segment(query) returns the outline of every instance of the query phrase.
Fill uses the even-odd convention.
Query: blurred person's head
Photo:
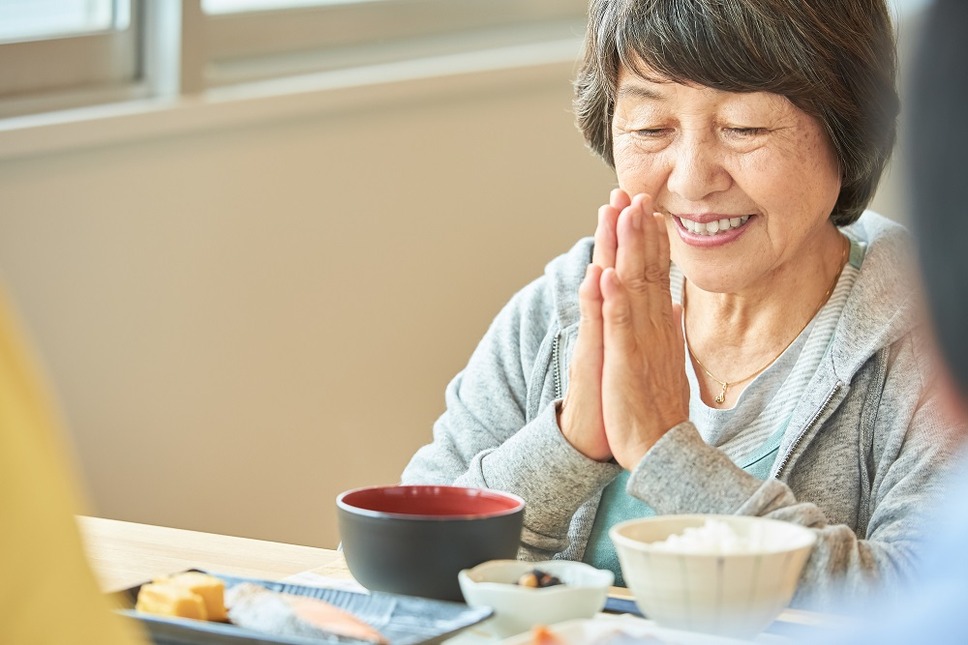
[[[660,76],[663,80],[739,93],[765,92],[786,98],[797,108],[819,122],[833,149],[840,176],[840,190],[829,218],[839,227],[855,221],[870,201],[895,142],[898,99],[895,88],[896,55],[893,28],[884,0],[841,0],[833,3],[816,0],[746,0],[737,3],[718,0],[592,0],[580,69],[576,81],[575,107],[578,124],[591,148],[611,166],[615,166],[612,126],[619,76],[623,68],[647,77]]]
[[[922,39],[915,58],[907,104],[908,135],[905,139],[910,183],[910,210],[929,307],[939,345],[953,381],[964,400],[968,401],[968,230],[968,133],[968,76],[965,66],[968,61],[968,0],[936,0],[927,15]]]

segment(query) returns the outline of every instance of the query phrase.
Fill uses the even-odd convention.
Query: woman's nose
[[[731,185],[732,179],[723,164],[724,157],[715,144],[706,137],[692,136],[683,136],[670,151],[669,163],[671,166],[667,181],[667,189],[687,201],[700,201],[711,194],[725,190]]]

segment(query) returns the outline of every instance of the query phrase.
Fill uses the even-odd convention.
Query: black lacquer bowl
[[[516,558],[521,537],[524,503],[520,497],[494,490],[448,486],[401,486],[369,487],[342,492],[337,498],[338,523],[346,564],[356,580],[367,589],[444,600],[463,601],[458,579],[459,572],[489,560]]]

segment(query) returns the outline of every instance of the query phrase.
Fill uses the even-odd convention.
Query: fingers
[[[615,461],[630,470],[666,431],[688,417],[689,390],[684,368],[685,362],[680,310],[673,306],[669,287],[670,244],[664,218],[653,211],[653,199],[647,195],[636,195],[620,212],[615,225],[615,265],[602,269],[599,283],[603,366],[601,380],[603,421],[610,449]]]
[[[654,224],[657,235],[658,248],[658,265],[662,267],[665,283],[668,284],[668,280],[669,268],[671,264],[671,253],[669,236],[665,218],[661,213],[651,213],[651,219]]]
[[[614,269],[608,267],[601,273],[600,290],[603,300],[601,311],[603,322],[602,334],[606,356],[614,351],[617,358],[624,353],[634,351],[643,335],[654,336],[654,332],[669,323],[672,305],[669,284],[669,241],[662,215],[652,213],[652,199],[648,195],[640,194],[632,198],[630,204],[622,210],[617,221],[616,232],[617,245]]]
[[[652,212],[652,200],[646,195],[636,195],[629,207],[623,210],[618,221],[617,232],[616,271],[622,284],[628,291],[631,299],[632,315],[639,319],[656,321],[670,315],[671,296],[669,283],[670,245],[664,219],[661,215]]]
[[[602,334],[604,346],[603,355],[606,361],[611,362],[608,358],[609,354],[613,355],[615,359],[621,359],[629,354],[634,349],[636,344],[633,314],[629,296],[615,269],[609,268],[602,272],[600,283],[600,288],[603,299],[601,307],[603,323]]]
[[[622,210],[631,204],[631,199],[624,190],[617,188],[611,191],[609,203],[600,207],[598,214],[598,222],[596,230],[592,262],[602,268],[614,267],[617,247],[616,224]]]
[[[649,196],[640,194],[634,197],[631,204],[621,212],[617,223],[616,234],[618,242],[615,267],[623,283],[632,291],[640,291],[650,283],[655,284],[662,282],[668,275],[669,242],[664,225],[652,213],[652,201]]]
[[[602,323],[602,307],[603,299],[600,287],[602,268],[594,264],[589,264],[586,270],[586,274],[579,288],[579,304],[580,310],[579,339],[591,341],[597,339],[594,343],[598,347],[600,356]],[[593,347],[593,343],[589,342],[589,350]]]
[[[609,205],[604,205],[599,208],[598,217],[598,223],[595,233],[592,263],[602,269],[614,267],[617,247],[616,224],[620,212]]]
[[[681,304],[673,304],[672,308],[673,310],[673,321],[675,326],[677,345],[681,347],[685,345],[683,322],[683,309]]]
[[[571,365],[578,371],[570,379],[573,386],[589,385],[588,395],[600,399],[600,385],[603,362],[603,330],[602,309],[603,301],[600,285],[602,269],[591,263],[587,268],[585,278],[579,288],[579,297],[580,317],[578,335]]]
[[[631,198],[627,192],[620,188],[616,188],[611,191],[610,196],[610,205],[619,212],[631,204]]]
[[[671,428],[688,418],[689,387],[684,368],[685,362],[681,323],[681,309],[672,307],[671,299],[664,296],[650,298],[667,301],[666,310],[657,316],[641,317],[635,309],[643,298],[626,287],[615,269],[605,269],[601,277],[603,333],[602,412],[609,448],[615,460],[624,468],[631,471],[649,449]]]
[[[601,268],[590,263],[579,291],[580,320],[578,334],[569,371],[569,383],[566,396],[559,409],[559,426],[566,439],[578,450],[593,460],[607,461],[612,456],[605,433],[601,403],[603,358],[602,317],[602,295],[600,290]]]

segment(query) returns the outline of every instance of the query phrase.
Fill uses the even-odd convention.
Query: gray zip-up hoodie
[[[706,444],[690,421],[669,430],[631,472],[626,491],[662,514],[702,513],[756,515],[795,522],[816,530],[819,539],[802,577],[795,605],[830,609],[841,595],[862,592],[877,584],[895,588],[915,573],[919,545],[930,531],[924,520],[942,481],[956,431],[929,383],[932,369],[927,348],[921,338],[908,258],[910,237],[902,227],[868,211],[848,231],[867,248],[863,262],[828,351],[794,411],[778,455],[775,477],[763,482],[742,470],[719,450]],[[579,319],[577,291],[591,257],[592,239],[585,239],[548,265],[544,275],[517,293],[498,315],[463,370],[446,388],[446,410],[434,426],[434,441],[418,450],[402,475],[402,483],[433,483],[486,487],[516,493],[526,500],[521,559],[582,559],[603,489],[619,474],[621,466],[590,460],[567,443],[556,424],[555,405],[564,390]]]

